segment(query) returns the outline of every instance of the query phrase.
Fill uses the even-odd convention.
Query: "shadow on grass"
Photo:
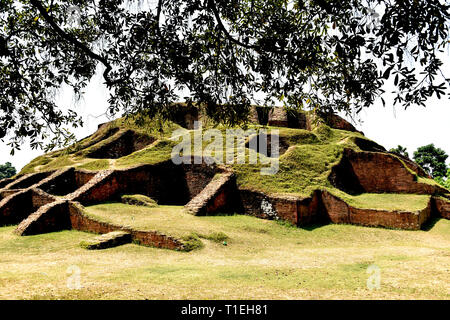
[[[297,227],[303,230],[309,231],[313,231],[317,229],[319,229],[331,223],[328,222],[325,222],[321,223],[316,223],[305,225],[299,226]]]
[[[421,230],[426,231],[430,231],[436,224],[441,218],[437,217],[432,217],[422,226]]]

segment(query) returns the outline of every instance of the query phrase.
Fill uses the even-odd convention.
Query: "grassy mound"
[[[178,238],[188,237],[194,235],[199,238],[212,239],[223,239],[220,241],[225,241],[224,236],[224,232],[220,224],[220,220],[212,219],[205,219],[194,216],[186,212],[182,206],[169,206],[163,205],[156,207],[145,207],[129,205],[121,203],[106,203],[86,207],[86,214],[97,220],[110,223],[117,225],[124,225],[144,231],[157,231]]]
[[[360,151],[369,148],[383,148],[365,137],[360,133],[334,129],[321,122],[314,126],[312,131],[279,127],[271,127],[256,125],[249,125],[246,129],[259,133],[263,130],[270,133],[277,129],[280,139],[283,143],[286,151],[279,159],[279,172],[274,175],[261,175],[261,169],[271,167],[267,162],[268,158],[246,147],[245,164],[229,164],[226,160],[227,145],[225,135],[228,129],[236,129],[204,122],[202,130],[187,130],[172,122],[160,122],[143,118],[122,118],[104,125],[94,134],[80,141],[74,145],[66,149],[50,153],[35,159],[22,170],[21,174],[33,172],[53,170],[65,167],[72,166],[95,171],[107,169],[123,169],[144,164],[154,164],[171,159],[173,148],[182,141],[183,134],[190,136],[192,145],[191,154],[196,155],[193,145],[195,137],[202,137],[202,151],[211,150],[210,145],[214,140],[205,138],[205,130],[213,128],[221,135],[221,141],[216,141],[224,146],[210,154],[225,163],[235,171],[239,188],[256,190],[268,194],[289,194],[303,197],[310,196],[313,191],[319,189],[334,189],[328,178],[331,172],[332,167],[340,161],[345,148]],[[97,159],[89,158],[90,150],[103,146],[116,136],[127,130],[132,130],[139,136],[150,136],[157,140],[142,149],[125,156],[114,159]],[[370,196],[355,198],[344,194],[342,198],[350,202],[355,201],[358,206],[380,208],[385,200],[389,200],[385,207],[392,208],[408,207],[410,202],[420,202],[419,198],[377,199]],[[436,184],[433,180],[416,176],[419,183]],[[257,156],[258,164],[249,164],[250,156]],[[234,159],[237,160],[237,145],[233,145]],[[177,132],[178,136],[172,137],[174,130],[183,129]],[[402,162],[406,169],[415,174],[406,164]]]
[[[150,207],[156,207],[158,206],[157,202],[149,197],[144,195],[137,194],[135,195],[122,195],[121,198],[122,203],[132,205]]]
[[[93,171],[104,170],[108,169],[110,165],[110,161],[109,161],[106,159],[102,159],[98,160],[90,161],[86,163],[79,166],[78,167],[78,168],[83,169],[91,170]]]
[[[353,207],[361,209],[368,209],[392,211],[400,211],[417,212],[426,208],[430,202],[431,196],[429,195],[401,194],[373,194],[369,193],[353,196],[336,189],[327,189],[333,194],[345,201],[348,204]]]

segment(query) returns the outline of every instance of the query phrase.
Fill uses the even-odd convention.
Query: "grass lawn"
[[[332,299],[401,299],[450,299],[450,220],[436,220],[426,231],[405,231],[342,225],[315,226],[300,229],[265,220],[244,216],[195,217],[186,215],[177,207],[144,208],[119,204],[105,204],[87,208],[89,214],[101,217],[107,207],[110,213],[102,218],[176,234],[184,234],[194,231],[202,233],[223,232],[229,237],[228,245],[203,239],[204,248],[187,253],[145,247],[132,244],[99,251],[82,249],[79,245],[80,241],[92,239],[96,235],[75,231],[68,231],[24,237],[13,234],[14,226],[0,228],[0,298],[63,299]],[[369,275],[366,268],[373,264],[380,268],[381,281],[379,290],[369,290],[366,285]],[[69,289],[67,283],[74,283],[73,270],[79,270],[81,289]]]
[[[347,194],[337,189],[333,188],[328,190],[333,194],[339,197],[353,207],[361,209],[369,209],[393,211],[402,211],[417,212],[426,208],[430,201],[431,195],[402,194],[380,194],[366,193],[354,196]]]

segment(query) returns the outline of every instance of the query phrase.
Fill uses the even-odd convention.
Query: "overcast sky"
[[[426,108],[420,107],[412,107],[406,110],[399,106],[393,107],[389,96],[386,100],[386,108],[380,102],[363,111],[355,118],[361,122],[356,123],[356,127],[364,132],[366,136],[382,145],[388,149],[401,145],[408,148],[409,156],[420,146],[432,143],[450,154],[450,102],[448,98],[429,100]],[[72,107],[84,117],[85,127],[77,129],[74,133],[80,139],[96,131],[98,124],[108,121],[105,116],[97,117],[105,112],[107,108],[107,90],[102,84],[100,76],[95,76],[87,89],[83,100],[75,104],[70,93],[61,93],[58,103],[65,108]],[[0,143],[0,164],[9,161],[19,170],[33,159],[44,152],[38,150],[32,150],[26,145],[13,156],[9,155],[10,150],[6,143]],[[388,92],[393,90],[385,90]]]

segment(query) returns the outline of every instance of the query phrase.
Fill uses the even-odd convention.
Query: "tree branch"
[[[7,42],[1,35],[0,38],[0,57],[3,56],[9,56],[10,54],[10,53],[7,47]]]
[[[234,38],[228,31],[223,23],[216,5],[215,0],[208,0],[208,6],[212,11],[219,26],[219,27],[225,35],[228,40],[237,45],[243,47],[247,49],[252,49],[258,52],[266,51],[268,52],[285,55],[289,54],[293,54],[283,49],[279,49],[275,48],[271,49],[272,48],[264,48],[263,49],[261,45],[252,45],[244,43],[239,40]]]
[[[47,11],[38,0],[30,0],[30,3],[37,9],[44,19],[53,29],[57,34],[70,43],[82,51],[92,59],[96,60],[102,63],[106,68],[103,74],[105,80],[107,85],[110,86],[120,81],[121,80],[112,81],[109,77],[109,73],[112,69],[112,67],[106,58],[94,52],[74,37],[62,30],[54,20],[50,16]]]
[[[219,27],[228,39],[232,42],[238,45],[246,48],[249,49],[259,50],[260,46],[249,45],[242,42],[234,38],[228,31],[224,25],[220,17],[216,4],[214,0],[208,0],[208,5],[211,9],[219,26]]]

